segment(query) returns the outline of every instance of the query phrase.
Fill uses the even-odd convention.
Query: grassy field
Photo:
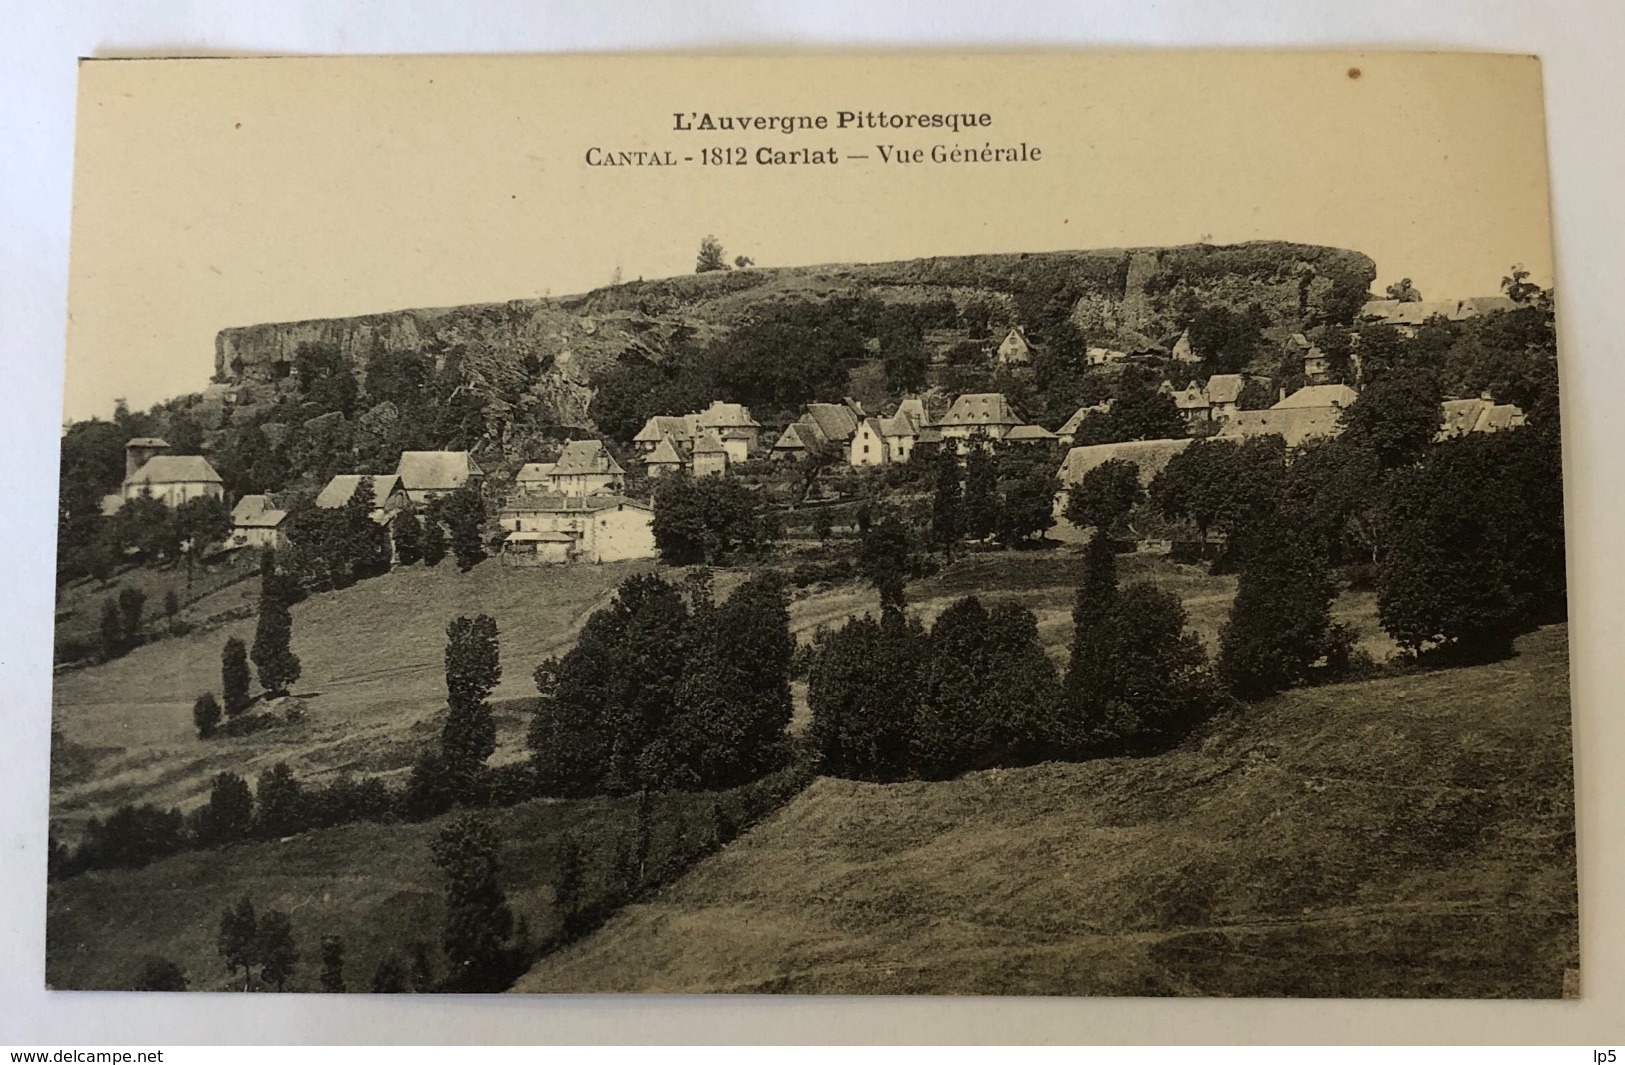
[[[215,940],[220,914],[246,894],[261,913],[274,907],[290,915],[302,960],[287,990],[318,990],[320,939],[331,933],[344,938],[348,990],[366,992],[379,961],[392,952],[408,959],[414,941],[427,946],[437,975],[448,971],[439,940],[444,923],[445,876],[431,863],[430,846],[446,817],[419,824],[356,824],[223,850],[184,853],[138,870],[91,872],[49,885],[47,927],[47,983],[55,989],[128,989],[149,955],[174,961],[188,973],[191,990],[235,990],[218,954]],[[561,921],[553,906],[562,834],[568,831],[583,848],[585,898],[609,875],[616,850],[636,837],[636,798],[535,802],[484,812],[502,839],[501,879],[516,919],[524,918],[535,942],[553,935]],[[689,851],[713,840],[713,808],[720,803],[739,825],[748,823],[800,782],[789,773],[724,793],[676,793],[656,796],[650,852],[652,868],[671,859],[674,846]]]
[[[360,774],[399,774],[434,735],[444,702],[443,657],[445,623],[458,614],[486,611],[499,622],[504,676],[494,698],[513,701],[535,694],[530,674],[542,658],[569,649],[589,613],[607,602],[626,575],[657,568],[653,562],[571,567],[507,568],[490,559],[462,575],[449,562],[433,569],[411,566],[340,591],[317,594],[294,607],[293,649],[302,658],[303,674],[293,691],[304,720],[249,735],[198,741],[190,720],[192,702],[203,690],[219,691],[219,651],[230,635],[252,642],[253,617],[184,637],[160,640],[111,662],[58,675],[54,686],[53,823],[71,839],[85,820],[130,802],[188,809],[205,799],[211,775],[228,769],[250,778],[283,760],[304,780],[318,781],[342,769]],[[1035,611],[1047,652],[1063,666],[1070,641],[1072,598],[1082,570],[1079,546],[1067,543],[1051,550],[970,554],[908,589],[911,610],[929,621],[960,596],[976,593],[990,602],[1015,600]],[[1153,556],[1130,555],[1119,562],[1124,580],[1147,579],[1182,596],[1196,630],[1212,645],[1234,594],[1235,580]],[[874,591],[864,584],[799,590],[791,606],[791,626],[803,639],[854,614],[879,609]],[[1340,599],[1335,610],[1379,659],[1393,649],[1376,625],[1373,596],[1351,592]],[[195,603],[189,611],[203,616],[252,602],[258,584],[245,580]],[[523,755],[524,716],[500,711],[497,763]],[[744,574],[721,570],[715,591],[723,597]],[[796,684],[797,727],[807,721],[804,685]]]
[[[304,667],[292,695],[305,709],[304,721],[239,737],[198,741],[190,719],[191,703],[202,690],[219,691],[220,648],[232,634],[251,644],[255,621],[250,617],[198,635],[157,641],[109,663],[58,675],[54,688],[53,822],[72,835],[77,823],[129,801],[187,808],[204,798],[211,774],[228,769],[250,777],[282,760],[308,781],[342,770],[365,774],[400,772],[436,730],[435,717],[444,707],[443,655],[445,622],[459,614],[485,611],[498,619],[505,676],[494,697],[503,700],[535,695],[530,673],[541,659],[568,647],[589,613],[607,601],[622,578],[649,565],[634,564],[536,569],[506,568],[491,560],[462,575],[450,563],[393,572],[345,590],[318,594],[295,606],[292,644]],[[514,714],[503,714],[497,762],[521,753],[525,722]],[[245,585],[235,585],[223,595],[238,596]]]
[[[654,900],[624,909],[596,934],[541,961],[514,989],[533,992],[1013,993],[1162,995],[1558,997],[1565,970],[1578,964],[1566,629],[1554,626],[1520,640],[1516,658],[1492,665],[1293,691],[1256,706],[1166,756],[974,773],[950,782],[873,785],[823,778],[733,846],[701,863]]]

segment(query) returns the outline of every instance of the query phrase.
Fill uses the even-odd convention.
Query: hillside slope
[[[1560,625],[1522,639],[1517,658],[1487,666],[1290,692],[1164,757],[976,773],[950,782],[873,785],[822,778],[775,817],[690,872],[656,900],[624,910],[595,935],[539,963],[514,989],[531,992],[1009,993],[1163,995],[1557,997],[1578,953],[1566,632]]]
[[[435,352],[455,347],[464,352],[469,386],[521,408],[532,408],[554,425],[592,427],[588,412],[595,374],[630,352],[659,362],[680,332],[706,340],[773,302],[862,294],[900,304],[946,296],[960,303],[969,297],[1006,305],[1024,300],[1055,303],[1084,328],[1161,334],[1170,327],[1174,296],[1185,293],[1240,307],[1257,302],[1274,325],[1297,328],[1313,317],[1350,321],[1375,275],[1374,261],[1357,251],[1276,241],[1227,246],[1210,245],[924,258],[897,262],[751,269],[628,282],[573,296],[441,308],[400,310],[342,318],[248,325],[222,330],[216,337],[215,375],[238,386],[243,403],[259,402],[294,388],[287,371],[300,343],[333,344],[358,372],[373,351]]]

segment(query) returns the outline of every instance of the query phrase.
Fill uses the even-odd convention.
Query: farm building
[[[280,549],[286,546],[286,535],[281,528],[287,516],[287,511],[271,507],[269,496],[261,494],[244,495],[234,507],[231,513],[233,528],[229,544],[231,548],[252,547],[268,547]]]
[[[1064,510],[1069,490],[1078,484],[1089,471],[1113,459],[1119,459],[1136,464],[1141,485],[1147,485],[1167,465],[1169,461],[1192,443],[1190,438],[1133,441],[1075,447],[1069,450],[1058,471],[1058,476],[1061,486],[1057,496],[1057,510]]]
[[[503,545],[503,560],[518,564],[558,561],[594,563],[653,557],[656,553],[652,529],[652,510],[646,504],[615,494],[572,496],[551,492],[519,493],[500,510],[499,524],[510,533]]]
[[[1047,444],[1056,442],[1058,438],[1057,434],[1051,432],[1041,426],[1030,424],[1024,424],[1013,427],[1003,440],[1008,443],[1033,444]]]
[[[347,504],[363,481],[369,482],[373,493],[372,518],[381,524],[386,523],[392,515],[409,507],[409,497],[397,474],[342,474],[334,476],[316,497],[315,506],[327,509],[336,509]]]
[[[1113,403],[1109,398],[1091,406],[1078,408],[1057,431],[1056,436],[1063,445],[1069,447],[1073,446],[1077,435],[1086,419],[1093,414],[1108,414]]]
[[[478,484],[485,475],[467,451],[409,451],[402,453],[396,472],[411,502],[421,505],[435,498],[449,494],[468,484]]]

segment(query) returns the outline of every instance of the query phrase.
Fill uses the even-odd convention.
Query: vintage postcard
[[[1580,994],[1558,373],[1540,65],[1531,57],[1463,54],[1195,53],[901,56],[364,58],[87,61],[81,65],[60,496],[46,980],[52,988],[299,992],[742,993],[1551,998]]]

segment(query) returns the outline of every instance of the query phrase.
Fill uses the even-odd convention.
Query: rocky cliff
[[[1175,309],[1194,297],[1206,303],[1260,304],[1276,327],[1297,329],[1316,321],[1350,321],[1375,276],[1375,263],[1361,252],[1282,242],[929,258],[887,263],[752,269],[622,283],[577,296],[433,309],[400,310],[346,318],[252,325],[221,330],[216,340],[216,376],[252,393],[290,388],[289,370],[299,344],[315,340],[338,346],[359,375],[373,351],[398,349],[430,354],[460,349],[468,386],[558,425],[586,426],[595,373],[630,351],[660,360],[680,329],[699,338],[719,334],[766,303],[859,294],[903,302],[942,298],[992,300],[1016,309],[1037,299],[1063,306],[1087,335],[1122,331],[1156,338],[1169,331]]]

